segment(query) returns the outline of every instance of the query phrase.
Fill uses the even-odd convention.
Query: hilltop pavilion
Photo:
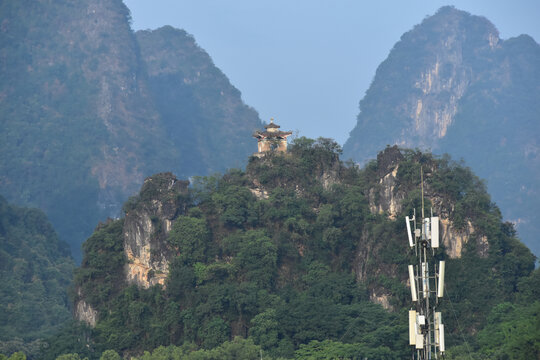
[[[269,125],[264,126],[266,130],[262,132],[258,130],[254,132],[253,137],[257,139],[258,143],[258,152],[252,155],[260,157],[269,152],[280,152],[285,153],[287,150],[287,137],[291,135],[292,131],[283,132],[279,130],[280,126],[274,123],[272,118]]]

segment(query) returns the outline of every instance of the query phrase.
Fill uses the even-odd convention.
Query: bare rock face
[[[370,189],[368,197],[369,201],[370,209],[372,213],[387,213],[390,219],[395,219],[402,209],[402,202],[405,196],[405,191],[397,191],[397,175],[399,164],[403,157],[397,146],[388,147],[377,156],[378,171],[377,174],[380,178],[378,187]]]
[[[317,178],[317,179],[322,185],[325,190],[331,189],[332,185],[340,183],[340,168],[336,162],[332,167],[323,170]]]
[[[345,160],[351,158],[360,163],[368,162],[386,144],[396,144],[401,147],[426,149],[438,154],[448,153],[455,159],[463,158],[476,174],[488,181],[489,192],[500,207],[504,217],[515,224],[521,239],[538,255],[540,251],[540,244],[537,240],[540,224],[536,219],[540,209],[540,192],[537,185],[540,181],[540,124],[537,120],[540,109],[540,46],[531,36],[523,35],[508,39],[501,39],[495,26],[485,18],[446,6],[403,35],[390,52],[389,56],[378,68],[372,83],[361,102],[357,123],[343,147]]]
[[[392,295],[381,293],[383,294],[378,294],[374,291],[373,290],[370,294],[370,299],[371,301],[380,305],[387,310],[392,311],[394,310],[393,306],[390,303],[390,299]]]
[[[380,185],[378,189],[372,188],[369,192],[369,197],[370,211],[373,213],[388,213],[389,218],[395,219],[398,213],[400,213],[402,209],[402,201],[404,197],[403,191],[399,194],[395,193],[396,187],[396,178],[398,169],[397,165],[394,170],[380,179],[379,184]]]
[[[450,258],[461,258],[463,248],[469,240],[475,238],[475,229],[472,223],[468,220],[465,229],[459,229],[455,227],[449,219],[442,218],[440,221],[442,242],[445,247],[445,253]],[[487,251],[490,247],[486,236],[482,236],[478,239],[479,251],[479,255],[482,257],[487,257]]]
[[[97,320],[97,311],[89,304],[85,300],[81,299],[75,303],[74,315],[77,320],[84,322],[90,326],[94,328]]]
[[[168,245],[166,241],[167,235],[171,229],[173,220],[182,209],[181,198],[187,191],[188,182],[179,180],[171,173],[164,173],[155,175],[146,179],[142,187],[137,204],[134,209],[129,210],[126,214],[123,232],[125,254],[128,261],[125,267],[126,282],[146,288],[158,284],[163,285],[168,273],[170,259],[174,256],[174,252]]]
[[[377,156],[379,183],[377,187],[370,189],[368,197],[370,209],[371,213],[378,214],[386,213],[389,219],[396,220],[403,210],[403,202],[409,189],[404,189],[399,186],[398,176],[399,163],[403,158],[397,146],[387,148]],[[450,258],[460,258],[464,247],[470,239],[475,239],[477,242],[478,255],[485,258],[489,249],[488,239],[484,236],[477,236],[473,223],[467,219],[465,226],[459,227],[454,224],[451,220],[454,209],[452,204],[450,204],[426,185],[425,190],[425,197],[431,201],[433,207],[433,211],[440,219],[440,231],[441,241],[445,248],[446,255]]]
[[[478,67],[477,60],[492,57],[496,50],[500,48],[500,41],[497,29],[487,20],[450,7],[443,7],[433,16],[427,18],[421,23],[403,35],[400,41],[396,43],[389,56],[378,68],[374,81],[360,104],[360,111],[357,124],[344,146],[344,156],[363,162],[371,157],[385,144],[396,144],[402,147],[413,148],[417,147],[435,150],[440,148],[441,139],[447,137],[449,130],[455,125],[457,114],[463,108],[462,100],[470,90],[478,81],[483,66]]]

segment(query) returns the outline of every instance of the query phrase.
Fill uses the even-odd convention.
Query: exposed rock
[[[372,291],[370,294],[370,300],[375,303],[380,304],[381,306],[387,310],[393,311],[394,309],[392,305],[391,305],[389,301],[390,295],[386,294],[379,294],[379,296],[376,292]]]
[[[387,213],[390,219],[394,219],[401,212],[403,199],[405,198],[405,192],[397,190],[397,176],[399,164],[403,157],[397,146],[388,147],[377,155],[377,174],[380,178],[378,188],[371,188],[368,194],[369,205],[371,213]]]
[[[467,226],[463,229],[457,229],[448,218],[440,218],[440,224],[441,228],[440,231],[442,243],[445,247],[445,254],[450,258],[461,258],[463,247],[467,244],[470,239],[475,239],[475,229],[471,221],[467,221]],[[477,239],[477,243],[478,255],[482,257],[487,257],[489,248],[488,240],[486,236],[479,236]]]
[[[368,233],[364,230],[362,234],[361,243],[362,241],[363,246],[357,246],[357,252],[355,257],[354,266],[354,271],[357,281],[361,282],[366,280],[367,272],[368,268],[367,264],[369,263],[370,257],[372,253],[371,242],[368,242]]]
[[[377,173],[380,177],[378,187],[369,189],[368,196],[370,211],[375,214],[379,214],[386,213],[389,219],[395,220],[403,209],[403,201],[406,196],[406,190],[399,188],[397,176],[399,167],[399,162],[403,157],[396,145],[387,148],[377,156]],[[461,258],[463,248],[470,238],[477,238],[477,251],[480,256],[486,257],[489,249],[488,239],[484,236],[476,237],[475,230],[470,220],[467,220],[466,226],[462,229],[455,226],[450,220],[454,210],[453,205],[446,202],[440,195],[433,192],[426,183],[425,190],[425,197],[431,201],[434,213],[440,218],[440,230],[441,242],[445,247],[447,256],[451,258]]]
[[[268,199],[268,191],[262,186],[257,178],[253,178],[253,184],[255,187],[249,189],[258,200],[264,199]]]
[[[505,40],[500,39],[496,27],[486,19],[446,6],[403,35],[390,52],[389,56],[378,68],[372,83],[361,101],[356,124],[343,148],[345,159],[351,158],[360,163],[366,163],[386,144],[396,144],[401,147],[426,149],[439,154],[448,153],[455,159],[463,159],[482,178],[487,179],[490,193],[503,212],[503,217],[515,224],[520,237],[538,255],[540,251],[540,244],[537,240],[540,224],[534,216],[540,212],[540,192],[537,185],[540,181],[540,158],[539,154],[540,124],[537,120],[540,109],[540,45],[531,36],[523,35]]]
[[[394,146],[388,146],[382,151],[377,154],[377,174],[379,177],[383,177],[387,174],[395,171],[399,163],[404,158],[399,149],[395,144]]]
[[[340,183],[340,178],[339,173],[340,167],[335,165],[340,165],[335,163],[333,167],[328,169],[324,169],[318,177],[317,179],[322,185],[325,190],[327,190],[331,188],[334,184],[336,184]]]
[[[396,179],[397,175],[398,167],[397,165],[392,172],[380,179],[378,188],[371,188],[368,195],[371,213],[384,213],[386,212],[391,219],[395,219],[402,209],[402,204],[405,194],[401,191],[396,191],[397,181]]]
[[[460,258],[462,253],[463,247],[468,241],[470,236],[474,231],[474,229],[470,221],[467,224],[467,228],[463,230],[457,230],[453,225],[448,219],[440,219],[442,244],[443,243],[445,247],[445,254],[451,258]]]
[[[161,173],[146,179],[139,195],[140,199],[135,208],[127,211],[123,230],[124,250],[128,261],[125,267],[126,278],[127,282],[146,288],[158,284],[163,285],[167,275],[170,260],[175,253],[166,242],[166,238],[172,227],[172,222],[182,208],[180,196],[186,193],[188,181],[180,181],[171,173]]]
[[[96,310],[82,298],[82,294],[80,288],[77,291],[78,299],[75,304],[74,309],[74,317],[78,320],[84,322],[90,326],[94,327],[96,323],[98,315],[97,310]]]

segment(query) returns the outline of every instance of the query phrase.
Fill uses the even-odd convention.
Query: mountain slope
[[[142,60],[136,37],[130,27],[129,11],[121,0],[47,1],[10,1],[0,2],[0,119],[2,126],[0,133],[0,192],[12,202],[38,207],[45,211],[62,238],[69,242],[76,257],[80,258],[80,244],[91,232],[98,220],[118,216],[122,204],[140,185],[145,177],[155,172],[171,169],[185,176],[223,170],[241,164],[249,153],[246,134],[260,123],[256,113],[243,105],[240,95],[193,40],[180,31],[180,40],[169,44],[165,41],[160,42],[163,62],[180,51],[186,55],[174,63],[173,73],[164,73],[170,78],[160,78],[150,61]],[[180,71],[194,71],[198,65],[205,81],[185,87],[184,82],[170,80],[175,76],[181,78]],[[168,96],[173,96],[173,103],[161,101]],[[211,140],[206,135],[214,129]]]
[[[505,218],[515,222],[523,239],[536,253],[540,253],[540,245],[535,234],[539,231],[536,215],[540,209],[540,194],[535,184],[540,183],[540,125],[538,118],[540,111],[540,46],[531,38],[525,35],[507,40],[501,40],[495,27],[487,20],[450,7],[444,7],[403,36],[380,66],[370,87],[360,104],[358,122],[344,146],[344,157],[363,162],[375,156],[376,150],[388,144],[429,149],[437,153],[449,153],[455,158],[463,158],[481,177],[486,179],[491,193],[504,211]]]
[[[245,172],[233,170],[221,177],[197,178],[191,188],[168,172],[147,178],[138,194],[125,204],[126,217],[99,227],[86,243],[84,260],[75,277],[77,318],[93,326],[90,346],[95,356],[107,348],[132,356],[161,345],[180,345],[187,342],[206,349],[213,348],[235,336],[249,337],[272,356],[292,357],[295,350],[311,342],[328,340],[353,344],[360,353],[374,359],[403,358],[408,355],[406,340],[406,311],[410,305],[410,297],[406,284],[409,256],[404,219],[420,206],[420,166],[424,169],[426,202],[441,219],[442,248],[435,256],[447,259],[447,296],[459,318],[446,317],[449,343],[460,344],[460,330],[473,334],[483,327],[491,306],[513,299],[520,279],[527,277],[534,267],[533,255],[514,235],[511,224],[502,223],[499,210],[491,201],[481,181],[468,169],[449,160],[414,151],[388,148],[365,168],[347,167],[339,161],[340,146],[331,140],[299,138],[290,146],[290,154],[252,157]],[[447,313],[449,304],[443,301],[438,308]]]
[[[0,13],[2,26],[0,99],[0,114],[2,121],[1,142],[1,192],[14,202],[35,206],[45,210],[60,234],[74,246],[74,252],[78,253],[76,245],[89,233],[98,219],[116,212],[121,201],[135,189],[149,168],[156,172],[163,164],[170,152],[161,130],[157,126],[159,118],[149,102],[137,56],[137,45],[128,23],[129,12],[121,1],[54,2],[12,1],[2,2]],[[150,151],[157,145],[160,151]]]
[[[172,165],[171,170],[185,177],[221,171],[231,167],[239,167],[245,165],[245,160],[254,150],[254,141],[251,134],[262,125],[255,110],[242,103],[240,92],[232,86],[227,78],[213,63],[209,55],[197,45],[193,37],[184,31],[167,26],[153,31],[138,31],[136,35],[148,76],[149,87],[157,110],[160,114],[164,128],[174,146],[182,155],[179,163]]]
[[[0,196],[0,281],[2,285],[0,289],[0,353],[9,354],[15,351],[24,351],[29,355],[36,355],[42,339],[55,333],[60,327],[71,319],[66,289],[71,282],[74,264],[66,244],[59,241],[57,236],[43,212],[37,209],[20,208],[9,204]]]

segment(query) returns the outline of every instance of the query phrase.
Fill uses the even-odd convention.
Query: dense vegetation
[[[540,193],[537,185],[540,181],[540,158],[537,143],[540,133],[538,118],[540,110],[540,45],[527,34],[505,40],[500,39],[497,28],[484,17],[475,16],[451,7],[443,7],[435,15],[428,17],[402,36],[378,68],[372,84],[361,101],[357,124],[344,146],[344,156],[362,163],[374,157],[379,150],[387,144],[398,144],[430,150],[439,154],[448,153],[455,159],[463,158],[480,177],[487,179],[490,193],[501,208],[505,218],[517,223],[520,237],[536,254],[540,254],[540,243],[536,240],[540,227],[536,214],[540,213]]]
[[[38,353],[43,338],[52,335],[71,318],[66,290],[71,281],[74,264],[66,244],[59,241],[56,234],[43,212],[37,209],[20,208],[9,204],[0,196],[0,353],[10,354],[16,351],[22,351],[31,356]]]
[[[460,259],[448,259],[447,300],[442,305],[446,318],[449,345],[463,346],[463,335],[479,334],[474,338],[479,349],[495,348],[491,336],[503,332],[496,319],[503,309],[520,310],[523,305],[536,320],[535,306],[526,301],[515,303],[518,289],[524,300],[536,297],[537,272],[530,277],[535,258],[515,237],[511,225],[502,223],[500,213],[490,200],[484,185],[469,169],[450,160],[414,151],[398,151],[391,147],[363,170],[339,162],[340,146],[328,139],[313,140],[302,138],[295,140],[288,155],[271,154],[262,159],[252,158],[245,172],[232,169],[223,176],[196,178],[167,237],[170,248],[176,255],[170,265],[165,287],[158,285],[145,289],[126,283],[121,274],[126,260],[123,252],[122,219],[102,225],[86,243],[83,265],[76,273],[75,285],[99,314],[95,328],[69,326],[61,335],[51,339],[43,357],[51,360],[60,354],[75,353],[92,358],[112,353],[143,358],[194,359],[234,358],[234,351],[245,351],[245,358],[272,357],[292,358],[365,357],[372,359],[404,358],[408,356],[406,311],[410,304],[405,279],[408,256],[402,218],[420,204],[418,176],[421,164],[425,170],[428,201],[442,201],[441,209],[458,225],[469,220],[476,228],[475,236],[468,241]],[[402,212],[393,220],[385,213],[373,213],[370,208],[372,190],[378,188],[379,180],[399,163],[396,191],[405,193]],[[389,311],[370,300],[387,294]],[[484,235],[489,241],[489,249],[478,249]],[[140,196],[138,202],[153,201]]]

